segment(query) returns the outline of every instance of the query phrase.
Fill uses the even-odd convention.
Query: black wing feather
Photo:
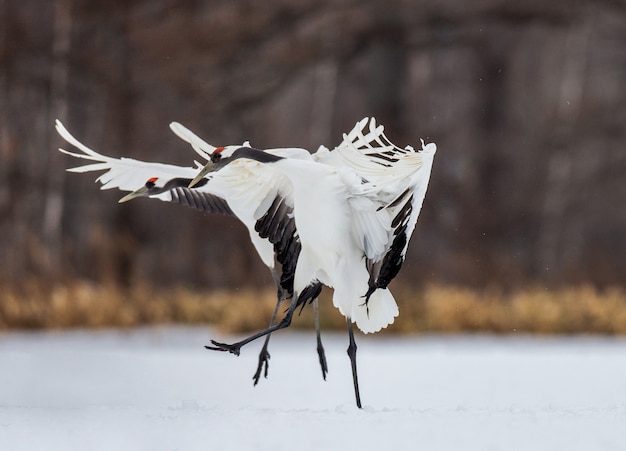
[[[277,195],[265,214],[256,221],[255,228],[260,237],[268,239],[274,245],[275,258],[281,265],[281,274],[280,281],[281,287],[292,297],[294,293],[294,282],[297,263],[301,248],[301,243],[298,235],[293,213],[293,208],[288,205],[282,196]],[[296,306],[304,305],[317,297],[321,291],[322,285],[318,282],[314,282],[303,290],[299,295]]]
[[[218,196],[185,187],[177,187],[170,190],[171,198],[173,203],[177,203],[181,205],[209,213],[233,216],[234,214],[228,205],[226,200]]]
[[[408,241],[407,230],[407,225],[413,209],[413,195],[411,195],[392,221],[392,228],[394,228],[394,237],[391,245],[383,258],[381,263],[368,260],[367,267],[370,275],[368,291],[364,296],[366,306],[372,294],[379,288],[384,289],[397,275],[404,261],[405,256],[404,252]],[[391,205],[394,206],[399,205],[400,201],[407,196],[408,190],[400,195]]]

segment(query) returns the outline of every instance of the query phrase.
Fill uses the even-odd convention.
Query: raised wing
[[[86,146],[71,135],[61,122],[57,120],[55,127],[60,136],[83,153],[76,153],[61,149],[60,151],[76,158],[93,161],[94,163],[68,169],[69,172],[82,173],[96,171],[106,171],[95,180],[103,185],[100,189],[108,189],[117,188],[123,191],[133,191],[145,184],[150,177],[162,177],[167,179],[180,178],[194,178],[200,168],[188,167],[181,167],[158,163],[145,162],[129,158],[114,158],[103,155]]]
[[[355,238],[362,243],[370,278],[366,302],[376,289],[385,288],[397,274],[404,261],[410,238],[416,225],[428,184],[436,147],[435,143],[425,144],[422,140],[422,149],[418,152],[409,147],[401,149],[389,142],[382,132],[382,127],[376,127],[373,120],[369,121],[370,129],[368,135],[362,132],[367,120],[360,121],[353,131],[344,136],[344,143],[332,152],[342,156],[342,161],[345,165],[363,178],[361,186],[355,189],[361,191],[350,200]]]
[[[294,218],[293,185],[285,175],[271,167],[252,160],[240,159],[215,172],[210,183],[216,186],[224,193],[233,211],[249,229],[252,241],[256,244],[263,240],[273,245],[273,257],[281,265],[280,284],[290,298],[294,292],[293,286],[296,266],[301,249],[301,244]],[[215,148],[198,137],[195,133],[178,123],[173,123],[169,126],[182,139],[189,143],[204,158],[208,159]],[[264,152],[290,159],[311,160],[313,156],[304,148],[274,148],[264,150]],[[321,284],[313,283],[299,294],[298,305],[302,305],[318,296],[321,290]],[[244,142],[241,147],[250,147],[250,142]]]
[[[411,146],[407,146],[403,149],[393,144],[386,136],[382,125],[377,126],[374,118],[364,118],[356,124],[354,128],[348,133],[343,135],[343,141],[332,151],[321,147],[315,155],[319,162],[339,167],[344,166],[351,168],[364,179],[379,184],[390,184],[409,177],[424,165],[422,152],[416,152]],[[425,147],[434,146],[434,144],[429,144]]]
[[[203,159],[207,161],[210,159],[210,155],[217,148],[205,141],[183,125],[177,122],[172,122],[170,125],[171,130],[181,139],[189,143],[192,147]],[[311,155],[306,149],[300,148],[274,148],[272,149],[265,149],[264,152],[287,158],[304,159],[311,159]],[[246,140],[240,147],[251,147],[250,142]]]
[[[134,191],[143,186],[149,178],[157,177],[172,181],[178,180],[187,182],[171,184],[171,188],[151,197],[164,201],[177,203],[210,213],[225,214],[234,214],[246,225],[256,249],[264,263],[272,269],[274,265],[274,252],[272,243],[260,237],[254,229],[257,218],[255,212],[273,188],[269,184],[266,190],[255,189],[250,177],[237,180],[236,174],[229,170],[210,175],[202,186],[192,189],[185,188],[187,184],[195,177],[201,166],[187,168],[126,158],[114,158],[103,155],[86,146],[71,135],[61,122],[57,120],[56,128],[60,136],[83,153],[75,153],[60,149],[64,153],[80,159],[96,162],[67,170],[71,172],[82,173],[96,171],[106,171],[95,180],[102,183],[102,189],[118,188],[123,191]],[[188,130],[181,126],[176,129],[181,134],[186,133],[187,140],[195,149],[206,150],[207,143],[197,141],[194,135]],[[226,199],[230,196],[235,205],[233,209]]]
[[[172,122],[170,125],[170,129],[181,139],[189,143],[196,152],[206,161],[210,161],[210,155],[216,148],[203,140],[190,130],[178,122]]]

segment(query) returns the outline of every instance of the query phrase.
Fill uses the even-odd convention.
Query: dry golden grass
[[[95,284],[83,281],[50,285],[32,281],[17,287],[4,287],[0,295],[0,329],[39,329],[83,327],[132,327],[141,325],[173,323],[194,324],[210,324],[225,332],[246,332],[266,327],[275,305],[274,289],[225,291],[201,291],[184,288],[157,290],[143,283],[127,290],[116,286]],[[446,333],[464,332],[569,334],[576,333],[626,334],[626,292],[619,288],[599,290],[589,286],[572,287],[553,290],[537,287],[507,292],[495,287],[480,290],[465,288],[434,285],[417,291],[399,288],[394,289],[401,313],[389,331],[399,333],[441,332]],[[332,305],[329,292],[325,292],[320,302],[320,316],[323,329],[344,329],[344,319]],[[293,327],[313,328],[312,309],[307,307],[294,321]]]
[[[275,293],[269,290],[258,292],[251,290],[228,292],[219,291],[201,292],[183,288],[156,290],[147,285],[139,285],[127,290],[113,285],[100,285],[84,282],[50,285],[34,282],[4,290],[0,295],[0,329],[40,329],[82,327],[92,328],[113,327],[132,327],[141,325],[171,323],[198,324],[215,324],[229,332],[255,329],[261,318],[270,318],[275,304]]]
[[[430,286],[413,297],[404,293],[397,293],[401,314],[397,321],[396,330],[400,332],[472,332],[511,333],[520,332],[527,333],[560,334],[583,333],[626,334],[626,291],[616,288],[599,291],[588,285],[550,290],[540,287],[533,287],[507,292],[495,287],[478,290],[456,287]]]

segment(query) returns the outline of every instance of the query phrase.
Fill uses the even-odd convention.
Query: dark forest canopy
[[[54,131],[54,120],[59,117],[80,140],[106,154],[189,166],[196,155],[167,128],[171,120],[180,121],[217,146],[250,140],[255,147],[301,146],[314,150],[321,144],[331,147],[363,116],[375,116],[395,143],[418,145],[420,137],[436,142],[439,148],[428,193],[400,281],[412,284],[435,282],[481,285],[495,282],[509,286],[527,282],[624,284],[626,271],[626,4],[618,1],[420,1],[261,2],[247,1],[176,1],[0,0],[0,279],[79,277],[130,283],[143,279],[164,285],[178,283],[228,287],[269,283],[269,275],[252,249],[245,229],[232,218],[206,216],[178,206],[142,199],[118,206],[120,192],[100,191],[92,175],[65,173],[75,162],[55,150],[63,144]]]

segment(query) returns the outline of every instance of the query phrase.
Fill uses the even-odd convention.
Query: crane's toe
[[[206,349],[227,352],[229,352],[236,355],[240,355],[240,349],[241,345],[237,344],[233,344],[221,343],[211,339],[211,344],[214,346],[205,346]]]
[[[253,377],[255,387],[258,383],[262,373],[265,378],[269,377],[268,376],[269,363],[270,355],[266,348],[264,347],[259,354],[259,361],[257,369]]]

